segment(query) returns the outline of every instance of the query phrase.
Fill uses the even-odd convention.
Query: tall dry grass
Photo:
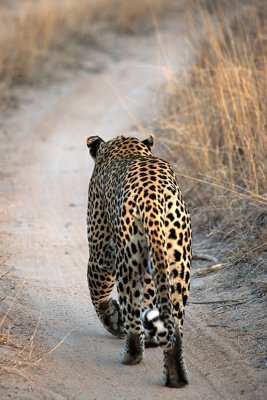
[[[178,173],[186,178],[184,185],[187,191],[187,197],[195,211],[200,210],[203,218],[204,211],[210,224],[220,221],[237,222],[241,225],[247,221],[249,225],[256,227],[267,223],[266,213],[267,201],[267,103],[266,99],[267,89],[267,48],[266,3],[262,1],[231,2],[232,7],[220,7],[220,2],[216,2],[211,12],[209,3],[202,1],[197,14],[204,28],[202,46],[195,49],[195,63],[189,71],[167,83],[167,100],[164,112],[160,119],[161,134],[165,139],[165,154],[176,163]]]
[[[41,0],[37,1],[31,0],[18,1],[12,0],[1,3],[0,8],[0,83],[3,96],[4,90],[15,84],[31,82],[42,73],[44,65],[49,57],[52,57],[51,51],[56,48],[59,52],[64,53],[70,46],[70,42],[82,43],[91,43],[99,33],[99,27],[106,28],[122,32],[130,32],[141,29],[152,21],[154,17],[158,18],[170,10],[176,1],[166,2],[162,0],[77,0]]]

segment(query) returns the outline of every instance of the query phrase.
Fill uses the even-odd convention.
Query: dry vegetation
[[[184,185],[187,191],[186,196],[191,203],[194,215],[199,214],[204,225],[208,225],[226,235],[230,232],[236,236],[239,229],[247,232],[241,247],[248,244],[249,237],[260,237],[258,244],[266,247],[266,216],[267,196],[267,142],[266,127],[267,105],[266,99],[267,87],[267,47],[266,5],[265,1],[228,2],[228,7],[220,2],[201,1],[198,15],[204,28],[202,45],[195,50],[196,61],[191,69],[184,74],[170,80],[167,87],[167,103],[163,114],[160,118],[161,135],[165,138],[165,152],[176,164],[177,170],[186,180]]]
[[[67,334],[50,349],[46,349],[44,345],[40,345],[39,330],[41,330],[40,326],[43,322],[40,314],[28,306],[23,294],[23,291],[27,283],[26,279],[15,277],[12,273],[14,269],[9,263],[10,255],[6,256],[0,256],[0,269],[1,273],[0,280],[0,375],[10,374],[14,374],[30,381],[32,368],[38,367],[42,362],[45,359],[56,350],[75,329],[70,330]]]
[[[99,29],[108,29],[121,32],[131,32],[139,30],[152,23],[154,17],[160,17],[171,9],[175,2],[171,1],[167,3],[163,0],[124,0],[82,0],[78,1],[72,0],[57,1],[51,0],[29,0],[19,1],[14,0],[3,2],[0,6],[0,85],[2,96],[9,93],[9,89],[15,84],[32,82],[42,74],[45,65],[51,57],[51,52],[56,51],[63,55],[71,48],[71,44],[89,44],[93,42],[99,33]]]
[[[33,336],[24,342],[18,335],[15,335],[13,331],[16,325],[20,325],[21,313],[26,314],[18,300],[20,293],[26,281],[13,278],[11,276],[13,269],[8,263],[10,255],[6,256],[0,256],[0,267],[1,271],[0,282],[0,351],[0,375],[11,372],[25,377],[20,367],[27,365],[31,361],[34,345]]]

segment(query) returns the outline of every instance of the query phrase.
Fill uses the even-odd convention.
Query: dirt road
[[[122,343],[108,334],[97,319],[90,301],[86,278],[87,246],[85,217],[88,182],[93,166],[85,144],[86,137],[92,134],[98,134],[107,139],[122,133],[144,136],[144,129],[157,107],[156,97],[158,85],[165,80],[168,63],[175,62],[175,54],[180,54],[181,68],[185,67],[191,56],[183,43],[182,38],[185,27],[177,26],[162,32],[161,40],[154,35],[116,38],[115,49],[110,55],[96,52],[95,57],[105,68],[101,72],[80,71],[76,76],[68,77],[65,82],[48,88],[29,90],[20,109],[8,116],[2,131],[2,181],[1,185],[3,208],[1,230],[4,245],[13,252],[10,262],[15,268],[14,276],[27,280],[17,300],[23,307],[14,324],[13,333],[31,337],[34,332],[34,349],[39,355],[21,371],[31,379],[29,381],[18,375],[6,374],[0,376],[0,398],[25,399],[148,399],[171,399],[180,397],[184,399],[261,399],[265,397],[260,386],[262,374],[248,364],[243,353],[243,342],[227,340],[227,335],[220,330],[210,326],[214,322],[208,308],[193,304],[187,307],[185,341],[185,356],[191,380],[190,386],[180,390],[168,389],[162,386],[162,357],[160,349],[147,349],[144,361],[139,366],[127,367],[119,364],[119,353]],[[192,294],[196,299],[199,287],[199,282],[192,287]],[[47,353],[59,344],[52,354]]]

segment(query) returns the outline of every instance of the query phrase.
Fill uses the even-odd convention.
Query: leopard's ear
[[[90,154],[94,159],[96,158],[98,149],[101,143],[105,143],[103,142],[105,141],[98,136],[91,136],[87,138],[86,142],[87,146],[89,149]]]
[[[150,137],[142,141],[142,143],[146,145],[149,149],[151,149],[154,143],[153,135],[151,133]]]

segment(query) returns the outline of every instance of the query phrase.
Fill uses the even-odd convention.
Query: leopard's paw
[[[189,383],[189,379],[183,358],[182,345],[182,340],[180,331],[176,329],[175,342],[174,346],[170,349],[164,352],[164,366],[165,386],[173,388],[180,388],[185,386]]]
[[[101,304],[99,308],[99,315],[100,319],[104,326],[107,330],[109,332],[113,335],[119,338],[123,338],[125,335],[124,323],[119,305],[116,300],[112,299],[109,299],[109,301]]]
[[[126,342],[120,353],[120,359],[122,364],[129,365],[134,365],[140,362],[143,358],[144,348],[143,341],[140,335],[136,334],[131,334],[126,338]]]

